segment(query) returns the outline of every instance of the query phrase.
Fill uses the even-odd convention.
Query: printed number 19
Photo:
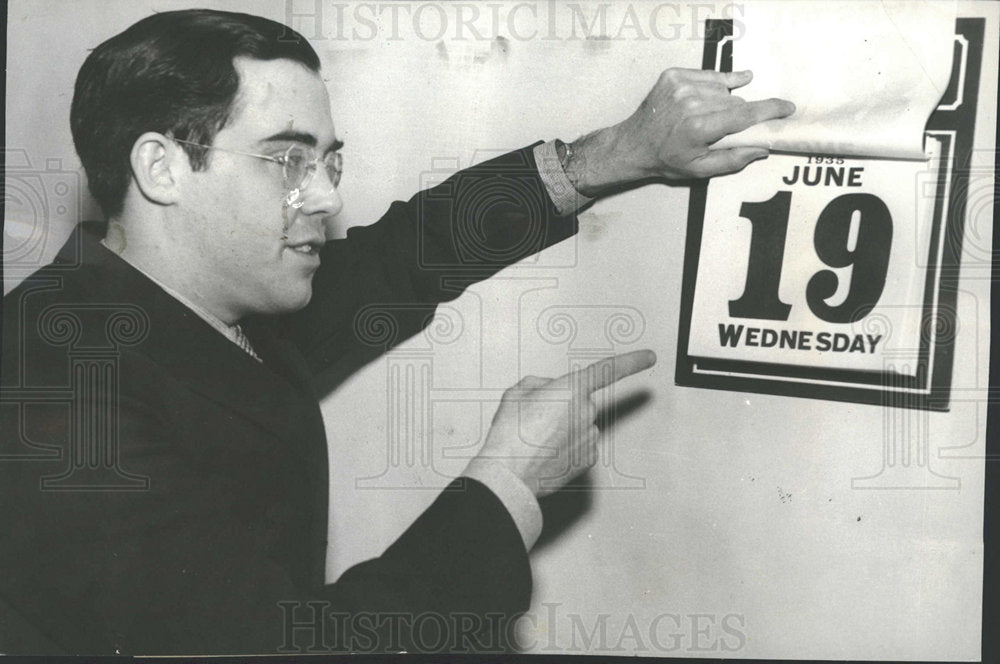
[[[814,245],[817,256],[829,267],[838,268],[853,266],[848,294],[840,305],[831,306],[825,302],[837,292],[839,283],[837,274],[830,270],[821,270],[811,277],[806,288],[806,299],[810,310],[819,318],[830,323],[851,323],[865,317],[879,300],[885,285],[892,239],[892,219],[888,208],[880,198],[867,193],[852,193],[839,196],[828,203],[817,219],[814,235]],[[779,191],[769,200],[742,204],[739,215],[751,221],[752,229],[746,283],[742,297],[729,301],[729,312],[732,317],[787,321],[792,306],[781,301],[778,294],[789,218],[791,191]],[[858,218],[854,249],[850,245],[851,227],[856,214]]]

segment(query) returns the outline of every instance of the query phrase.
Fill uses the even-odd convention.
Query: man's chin
[[[299,311],[307,306],[311,300],[312,294],[311,284],[310,287],[300,292],[294,292],[284,293],[279,297],[275,297],[269,304],[265,310],[257,312],[257,315],[268,316],[277,316],[290,314]]]

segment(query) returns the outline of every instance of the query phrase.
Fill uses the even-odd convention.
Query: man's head
[[[240,55],[260,60],[289,59],[300,63],[316,73],[320,68],[319,58],[307,41],[292,29],[264,18],[243,14],[205,10],[188,10],[159,13],[145,18],[95,48],[83,64],[77,78],[71,113],[71,127],[75,146],[88,175],[89,187],[108,219],[121,213],[123,200],[131,178],[129,154],[136,139],[144,132],[156,131],[196,143],[211,145],[216,134],[229,121],[240,82],[233,60]],[[196,169],[204,168],[208,157],[204,149],[188,145],[184,147]]]
[[[282,25],[260,17],[207,10],[193,10],[154,14],[100,45],[89,56],[78,74],[71,116],[73,139],[88,176],[90,188],[108,218],[129,226],[129,252],[145,241],[146,253],[131,255],[132,260],[228,322],[253,313],[282,313],[305,306],[311,295],[311,278],[319,263],[316,251],[323,238],[322,219],[338,212],[341,202],[322,163],[301,192],[289,192],[281,163],[249,155],[281,159],[289,146],[313,147],[319,157],[338,149],[325,86],[319,75],[319,58],[301,35]]]

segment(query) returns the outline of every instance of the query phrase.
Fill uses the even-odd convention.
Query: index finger
[[[699,69],[682,69],[678,68],[676,71],[680,72],[683,77],[692,82],[713,83],[721,84],[729,89],[735,89],[747,85],[753,78],[752,71],[746,70],[735,72],[721,72],[713,70]]]
[[[570,388],[579,388],[588,394],[605,387],[621,379],[652,367],[657,361],[655,353],[651,350],[646,349],[634,351],[602,359],[587,366],[566,374],[552,382],[557,385],[561,383]]]
[[[708,143],[712,143],[727,135],[737,133],[757,124],[768,120],[784,118],[794,113],[796,109],[794,103],[781,99],[774,98],[750,102],[728,109],[713,112],[705,116],[702,125],[703,137]]]

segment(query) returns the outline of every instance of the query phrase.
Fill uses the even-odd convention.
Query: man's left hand
[[[672,68],[665,70],[638,109],[622,123],[587,135],[572,144],[572,153],[566,164],[567,175],[582,195],[593,196],[608,188],[650,178],[683,179],[708,177],[740,170],[752,161],[768,156],[767,149],[753,147],[711,149],[712,144],[727,135],[737,133],[763,121],[786,117],[795,112],[795,105],[783,99],[771,99],[749,102],[730,92],[752,81],[752,73],[748,71],[728,73],[702,70]]]

